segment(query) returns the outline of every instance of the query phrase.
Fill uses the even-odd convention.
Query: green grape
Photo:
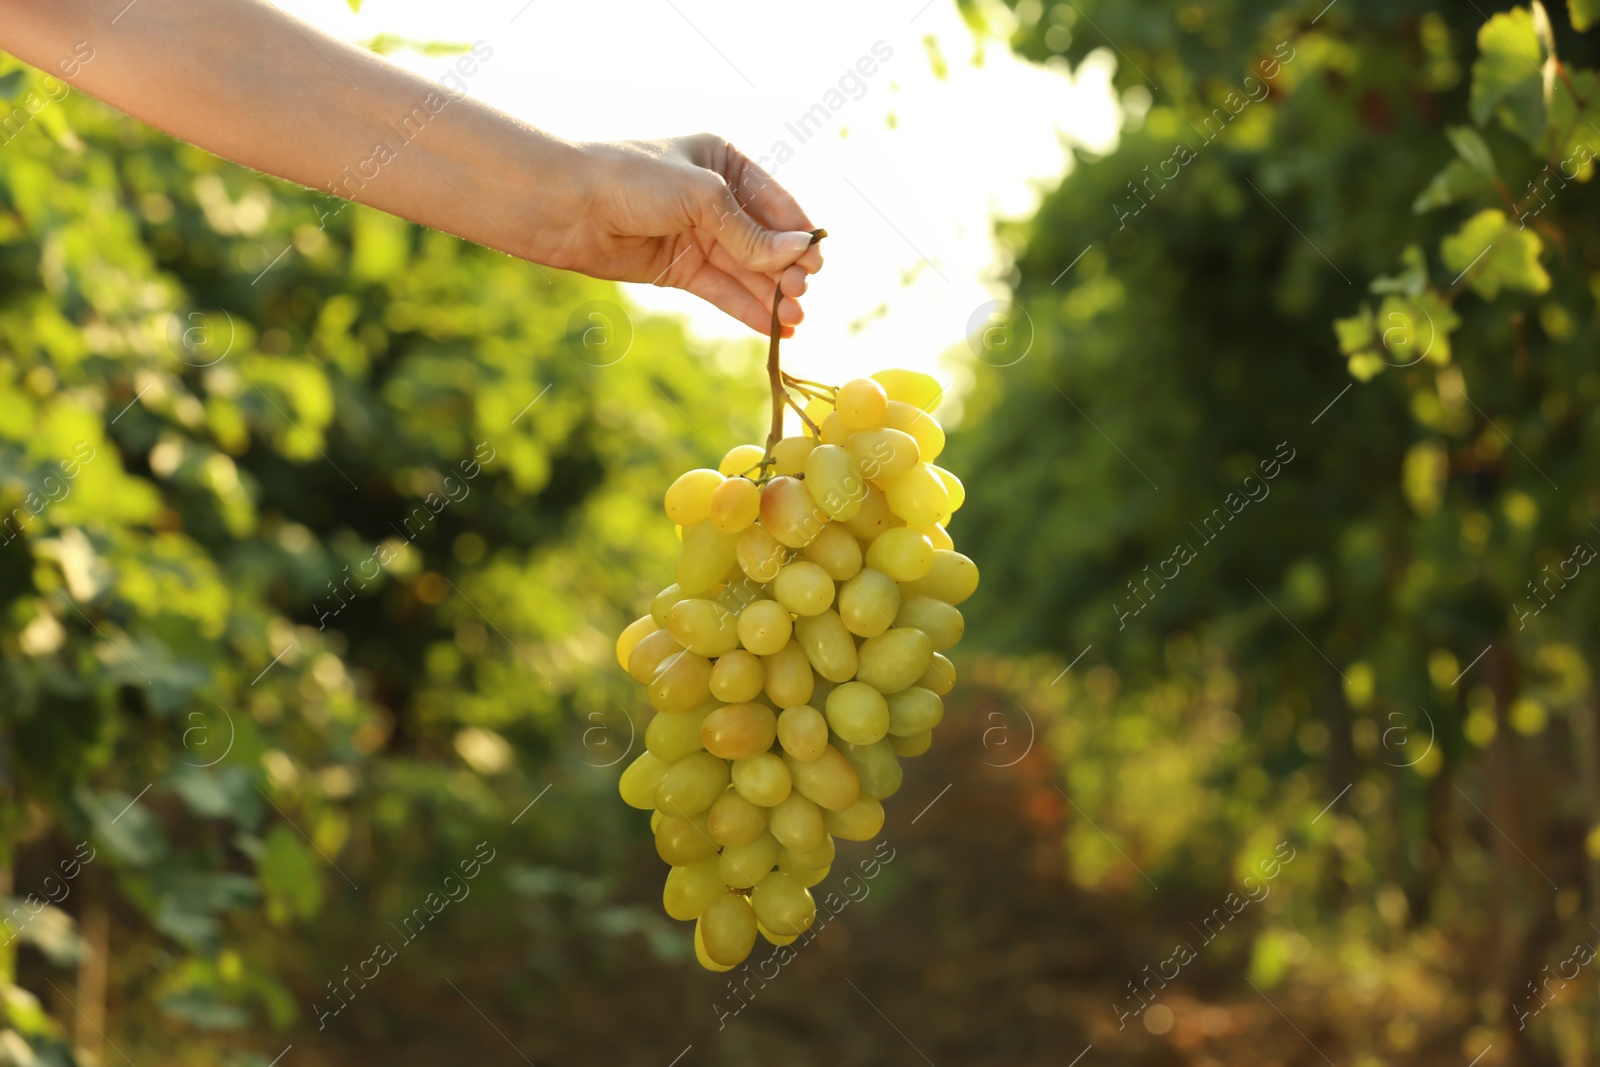
[[[797,940],[798,935],[783,936],[775,933],[762,925],[758,919],[757,925],[760,936],[776,947],[790,944]]]
[[[844,581],[855,575],[861,569],[863,556],[859,541],[844,525],[829,522],[818,535],[803,551],[804,559],[819,565],[836,581]]]
[[[887,412],[888,397],[883,385],[870,378],[853,379],[838,388],[835,399],[835,406],[846,428],[853,431],[866,429],[882,422]]]
[[[716,706],[713,701],[684,713],[656,713],[651,719],[646,729],[645,742],[647,750],[665,763],[671,763],[704,747],[701,737],[701,726],[706,717]]]
[[[866,553],[866,565],[870,568],[882,572],[897,582],[912,582],[925,576],[932,567],[934,550],[929,538],[909,526],[885,530],[871,542]]]
[[[747,898],[741,894],[724,893],[709,903],[697,922],[697,936],[709,960],[724,967],[734,967],[743,961],[753,948],[757,932],[756,918]]]
[[[742,444],[730,449],[719,464],[718,471],[725,477],[730,479],[755,473],[765,457],[765,450],[761,446],[752,444]]]
[[[884,810],[879,800],[863,792],[852,805],[840,810],[831,810],[824,813],[824,820],[829,835],[851,841],[867,841],[873,839],[881,830],[885,816]]]
[[[823,714],[811,705],[798,705],[787,708],[779,714],[777,722],[777,737],[785,753],[802,761],[808,761],[819,757],[827,747],[829,732],[828,724]]]
[[[853,744],[866,745],[879,740],[887,733],[890,722],[889,707],[883,695],[877,690],[859,681],[849,681],[838,686],[827,698],[825,709],[827,722],[833,733],[842,740]]]
[[[890,735],[887,739],[891,747],[897,756],[901,758],[910,758],[924,754],[931,747],[932,731],[927,730],[919,733],[903,736]]]
[[[760,523],[780,543],[791,548],[804,548],[819,532],[828,517],[816,505],[802,481],[791,476],[777,476],[768,481],[762,492]]]
[[[931,663],[932,647],[927,635],[919,630],[893,628],[878,636],[866,639],[859,649],[859,666],[855,677],[886,695],[897,693],[915,683]]]
[[[838,684],[822,676],[814,676],[814,683],[812,695],[808,702],[811,707],[819,709],[825,707],[827,698]]]
[[[905,593],[931,597],[951,605],[958,605],[970,597],[979,584],[979,572],[973,561],[959,552],[936,549],[931,566],[927,574],[921,578],[907,583]]]
[[[780,439],[773,448],[774,465],[772,469],[774,474],[789,476],[800,474],[805,468],[805,463],[809,454],[817,446],[817,440],[808,436],[792,436]]]
[[[799,793],[791,792],[784,800],[770,809],[770,814],[760,808],[767,817],[767,825],[772,835],[787,849],[797,853],[809,852],[820,847],[826,835],[820,807]]]
[[[727,534],[739,534],[755,522],[759,514],[760,494],[759,487],[748,478],[729,478],[715,489],[711,495],[709,504],[708,521],[720,532]]]
[[[791,771],[783,759],[776,754],[768,752],[752,758],[735,761],[731,768],[731,779],[736,790],[747,800],[764,807],[772,807],[783,801],[790,793],[792,786]]]
[[[858,512],[843,524],[851,534],[862,540],[870,540],[891,529],[905,526],[904,520],[894,515],[889,506],[888,499],[881,489],[869,483],[867,493]]]
[[[699,596],[708,592],[724,578],[737,561],[738,537],[720,532],[707,521],[684,527],[684,539],[676,570],[676,580],[684,596]]]
[[[892,624],[899,609],[901,594],[899,583],[882,572],[865,567],[843,584],[839,592],[839,614],[846,627],[851,633],[864,637],[875,637],[887,630]]]
[[[837,445],[842,444],[850,432],[839,413],[835,410],[829,413],[822,421],[819,426],[819,437],[820,443]]]
[[[744,648],[753,654],[764,657],[777,653],[789,643],[792,632],[792,619],[788,609],[774,600],[757,600],[744,608],[737,619],[737,631]]]
[[[689,471],[679,476],[666,491],[664,502],[666,514],[671,521],[681,526],[688,527],[704,521],[708,515],[711,496],[715,489],[723,483],[725,477],[717,471],[703,468]]]
[[[709,956],[705,945],[701,919],[697,919],[694,936],[694,949],[697,960],[704,969],[713,972],[725,972],[733,970],[737,964],[722,964],[715,961]],[[722,887],[722,895],[726,895],[726,887]]]
[[[672,763],[657,782],[655,807],[661,812],[686,817],[707,810],[726,788],[730,779],[730,768],[726,761],[704,751],[696,751]]]
[[[658,711],[673,713],[687,711],[711,698],[709,686],[711,667],[709,659],[684,649],[665,660],[652,678],[648,690],[649,703]]]
[[[802,761],[787,756],[783,759],[793,783],[793,788],[821,807],[830,810],[841,810],[854,804],[860,793],[860,782],[853,767],[835,747],[830,744],[816,760]]]
[[[936,652],[931,655],[928,668],[916,682],[918,686],[929,690],[941,697],[947,695],[954,687],[956,680],[956,673],[953,663],[943,655]]]
[[[767,752],[776,740],[776,716],[771,710],[760,704],[748,702],[723,706],[712,712],[705,718],[701,731],[701,738],[707,751],[726,760],[748,760]]]
[[[965,502],[965,487],[958,477],[951,472],[939,466],[932,466],[932,470],[936,473],[945,486],[949,499],[948,509],[951,514],[958,511]]]
[[[886,426],[907,432],[917,440],[921,463],[932,463],[943,450],[945,443],[945,434],[938,422],[925,412],[902,402],[890,401],[883,421]]]
[[[722,851],[719,864],[719,874],[731,888],[750,888],[760,883],[774,868],[782,846],[770,832],[764,832],[754,840],[746,844],[727,846]]]
[[[797,853],[787,850],[780,855],[779,869],[790,874],[799,874],[803,872],[827,868],[831,866],[836,856],[836,847],[832,837],[825,835],[822,844],[815,849],[802,853]]]
[[[834,581],[825,569],[815,563],[797,560],[784,566],[773,581],[773,594],[777,602],[789,611],[801,616],[815,616],[828,609],[832,604],[835,592]]]
[[[648,684],[665,660],[684,650],[668,630],[660,629],[646,635],[636,644],[630,654],[627,669],[630,675],[641,684]]]
[[[813,425],[819,425],[830,414],[835,410],[833,403],[827,399],[819,397],[813,397],[808,399],[804,407],[804,413]]]
[[[671,608],[686,596],[675,582],[662,590],[652,599],[651,608],[651,616],[656,623],[658,628],[667,628]]]
[[[901,598],[900,607],[894,618],[894,626],[901,629],[919,629],[927,635],[933,650],[942,650],[951,647],[958,643],[964,631],[964,620],[960,610],[943,601],[926,596],[908,595]]]
[[[739,643],[735,615],[721,604],[709,599],[690,598],[677,601],[669,611],[667,625],[676,640],[687,649],[701,656],[710,657],[720,656],[738,647]]]
[[[826,879],[831,871],[831,866],[809,871],[796,873],[793,875],[800,884],[808,888],[813,887]]]
[[[878,483],[885,493],[893,513],[904,519],[909,526],[923,526],[935,523],[948,513],[949,495],[943,482],[928,464],[919,464],[910,471],[893,479],[880,479]]]
[[[647,750],[633,760],[619,778],[619,793],[626,804],[636,809],[647,810],[654,808],[657,787],[668,768],[668,764]]]
[[[812,925],[816,914],[816,907],[809,890],[791,875],[778,872],[767,876],[752,892],[750,901],[759,924],[783,936],[797,937]]]
[[[856,459],[863,474],[876,482],[894,479],[911,471],[919,463],[919,451],[916,439],[904,431],[888,428],[880,428],[852,434],[844,446]]]
[[[716,845],[707,834],[707,817],[703,812],[688,817],[664,813],[655,830],[655,842],[658,853],[663,860],[673,866],[683,866],[700,861],[716,854]]]
[[[692,864],[672,867],[667,876],[663,892],[663,908],[671,918],[682,921],[697,919],[713,899],[726,892],[726,887],[719,874],[718,857],[712,856]]]
[[[943,391],[937,380],[924,373],[902,369],[886,369],[874,373],[870,376],[883,386],[890,401],[897,401],[926,412],[931,411],[940,403]]]
[[[936,551],[954,551],[954,542],[946,531],[943,523],[936,523],[928,526],[916,527],[918,531],[927,537]]]
[[[804,483],[816,505],[832,519],[838,521],[847,521],[858,513],[867,494],[867,482],[854,456],[839,445],[823,444],[815,448],[806,459]]]
[[[761,600],[770,598],[768,587],[764,584],[753,581],[740,568],[735,567],[716,593],[714,600],[737,617],[746,607]]]
[[[884,738],[870,744],[855,744],[845,743],[840,746],[841,752],[857,773],[862,794],[882,800],[891,796],[900,789],[903,778],[902,769],[890,743]]]
[[[939,696],[930,690],[916,685],[887,697],[889,718],[888,733],[896,736],[905,737],[931,730],[942,721],[944,707]]]
[[[829,681],[842,682],[854,676],[857,670],[858,658],[854,638],[835,611],[827,610],[815,616],[798,618],[794,623],[795,639],[803,650],[810,667]],[[806,700],[812,695],[807,693]]]
[[[811,663],[806,652],[796,640],[790,640],[778,652],[761,657],[765,674],[765,693],[779,709],[807,703],[811,698],[814,687],[814,677]]]
[[[788,550],[763,525],[751,525],[739,534],[735,551],[736,562],[748,578],[758,583],[771,582],[776,576],[788,557]]]
[[[747,844],[757,839],[767,830],[769,819],[768,809],[752,803],[730,787],[712,805],[707,814],[707,835],[719,845],[734,846]]]
[[[651,615],[645,615],[635,620],[626,627],[619,636],[615,646],[616,657],[620,666],[626,671],[632,652],[645,637],[659,629],[659,625]]]
[[[720,656],[713,665],[709,681],[709,687],[714,698],[725,703],[740,703],[753,700],[761,693],[764,683],[764,670],[758,656],[744,649],[736,649]]]

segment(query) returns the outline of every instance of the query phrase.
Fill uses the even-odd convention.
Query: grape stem
[[[783,296],[780,283],[775,288],[773,302],[767,367],[771,394],[771,421],[765,456],[761,464],[761,472],[764,477],[767,469],[775,463],[774,450],[776,443],[781,439],[785,405],[794,403],[785,389],[785,377],[780,366],[779,353],[781,326],[779,319],[779,310]],[[811,236],[811,245],[819,242],[828,232],[824,229],[816,229]]]

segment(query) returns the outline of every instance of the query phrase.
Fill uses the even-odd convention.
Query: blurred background
[[[517,0],[461,10],[386,1],[295,0],[284,8],[435,78],[474,40],[493,47],[467,91],[560,134],[592,140],[716,130],[770,165],[832,237],[785,366],[829,382],[895,365],[930,371],[948,385],[949,460],[970,494],[950,533],[981,569],[946,720],[890,805],[880,845],[841,846],[816,938],[781,970],[733,983],[694,964],[688,927],[665,918],[648,822],[615,793],[649,711],[611,644],[670,577],[677,544],[658,502],[673,477],[764,431],[764,345],[673,294],[547,271],[219,162],[0,56],[0,928],[0,1064],[733,1064],[1580,1065],[1600,1061],[1600,749],[1593,664],[1600,605],[1596,299],[1600,299],[1600,212],[1589,183],[1599,145],[1591,0],[1497,7],[1404,1],[911,0],[762,9],[710,0],[567,7]],[[818,105],[828,123],[789,128]]]

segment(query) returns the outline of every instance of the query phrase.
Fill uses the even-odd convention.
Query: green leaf
[[[266,835],[265,844],[258,862],[258,876],[266,899],[268,918],[280,926],[294,918],[310,918],[320,910],[323,893],[321,873],[304,842],[293,829],[281,823],[272,826]]]
[[[153,918],[155,927],[195,951],[214,952],[221,928],[218,913],[247,908],[257,901],[259,894],[256,882],[244,874],[229,871],[181,870],[168,867],[154,873],[149,884],[159,903]]]
[[[1451,356],[1449,334],[1461,324],[1453,308],[1437,294],[1430,291],[1413,297],[1389,295],[1380,307],[1377,317],[1381,347],[1378,353],[1391,366],[1408,367],[1425,359],[1440,365],[1448,363]]]
[[[1585,31],[1600,18],[1600,0],[1568,0],[1568,6],[1570,19],[1574,28],[1580,31]]]
[[[1425,518],[1435,513],[1442,503],[1449,472],[1449,454],[1443,443],[1436,440],[1426,440],[1413,445],[1404,458],[1402,468],[1402,487],[1404,495],[1416,514]]]
[[[1491,181],[1482,172],[1459,159],[1453,159],[1433,177],[1423,191],[1417,196],[1412,205],[1413,212],[1419,214],[1460,201],[1491,188]]]
[[[55,965],[64,967],[77,966],[83,959],[85,948],[72,917],[62,910],[34,897],[30,903],[10,898],[1,898],[7,916],[20,920],[27,917],[17,936],[20,941],[34,945]],[[41,905],[36,914],[30,914],[34,908]]]
[[[1334,320],[1334,327],[1341,353],[1349,355],[1370,349],[1374,342],[1373,316],[1370,307],[1364,305],[1358,313],[1351,317]]]
[[[140,867],[151,864],[165,853],[166,844],[156,820],[135,796],[116,791],[98,795],[81,785],[77,791],[78,804],[92,823],[94,842],[131,866]]]
[[[1427,266],[1425,256],[1419,245],[1411,244],[1401,254],[1402,270],[1394,275],[1376,277],[1369,285],[1369,291],[1377,294],[1400,293],[1415,296],[1423,291],[1427,284]]]
[[[196,988],[169,994],[159,1004],[165,1013],[185,1021],[199,1029],[215,1031],[241,1028],[249,1023],[249,1014],[240,1006],[226,1002],[217,990]],[[350,0],[353,7],[360,0]]]
[[[1547,57],[1532,13],[1527,8],[1515,8],[1509,12],[1494,15],[1481,28],[1477,39],[1479,54],[1473,65],[1470,105],[1473,120],[1481,126],[1492,117],[1497,118],[1505,127],[1537,147],[1546,133],[1546,98],[1542,68]]]
[[[1459,231],[1445,238],[1441,244],[1441,255],[1447,269],[1466,275],[1473,290],[1486,299],[1495,299],[1502,288],[1540,293],[1550,289],[1550,277],[1539,262],[1543,244],[1533,231],[1517,228],[1499,209],[1488,209],[1468,220]]]
[[[1592,71],[1573,69],[1553,87],[1549,104],[1549,138],[1551,142],[1549,153],[1557,162],[1540,178],[1553,182],[1571,180],[1588,181],[1592,175],[1596,152],[1591,146],[1597,124],[1594,111],[1584,104],[1594,98],[1597,86],[1597,75]]]
[[[1484,175],[1491,177],[1496,175],[1496,167],[1491,152],[1479,133],[1470,126],[1454,126],[1446,128],[1446,134],[1461,160]]]

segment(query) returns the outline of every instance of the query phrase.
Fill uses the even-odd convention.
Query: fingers
[[[724,183],[718,181],[719,191],[706,199],[698,225],[711,235],[733,260],[746,269],[765,274],[774,274],[796,263],[811,245],[810,231],[768,229],[745,211],[731,189]]]
[[[677,285],[681,288],[709,302],[744,324],[764,335],[770,335],[771,317],[771,298],[760,299],[742,282],[708,262],[703,262],[692,274]],[[792,328],[803,320],[804,314],[797,302],[786,297],[779,304],[779,321],[782,328],[781,336],[792,336]]]
[[[780,285],[785,296],[796,298],[804,295],[808,288],[808,278],[804,269],[796,265],[785,269],[780,278]]]
[[[723,163],[721,173],[740,202],[751,216],[768,228],[792,231],[811,231],[817,228],[791,194],[765,171],[736,148],[725,144],[722,151]],[[812,244],[795,263],[809,273],[815,273],[822,265],[821,251]]]

